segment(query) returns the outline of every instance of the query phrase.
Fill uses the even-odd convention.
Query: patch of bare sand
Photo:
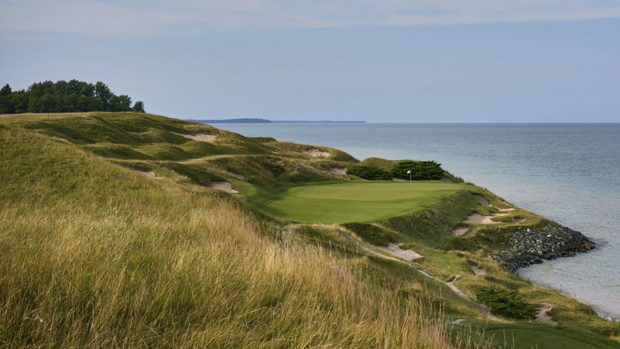
[[[448,183],[452,183],[454,182],[450,179],[446,177],[442,177],[440,180],[440,181]]]
[[[383,250],[397,257],[399,257],[408,261],[411,261],[417,259],[422,258],[422,256],[414,251],[401,249],[399,245],[394,243],[389,243],[387,248],[385,247],[379,247]]]
[[[331,154],[328,152],[323,152],[315,148],[311,148],[311,149],[306,150],[306,153],[314,157],[329,157]]]
[[[212,182],[211,184],[211,188],[221,190],[223,190],[229,193],[238,193],[238,191],[232,189],[232,184],[229,182]]]
[[[455,236],[461,236],[467,233],[470,229],[469,227],[459,227],[461,228],[457,228],[452,231],[452,235]]]
[[[469,265],[473,272],[477,275],[484,275],[487,273],[482,269],[478,267],[479,266],[473,264],[469,264]]]
[[[547,312],[552,310],[553,306],[550,304],[544,303],[542,308],[541,308],[539,313],[536,316],[536,322],[539,322],[554,325],[558,325],[557,321],[552,320],[551,316],[547,314]]]
[[[150,178],[157,178],[154,172],[152,171],[148,172],[144,171],[137,171],[140,173]]]
[[[505,216],[509,214],[494,214],[491,216],[482,216],[481,214],[477,213],[473,213],[468,217],[464,220],[462,221],[463,223],[484,224],[499,224],[502,222],[497,222],[490,220],[494,217]]]
[[[457,325],[462,323],[462,322],[466,321],[466,319],[460,318],[458,319],[457,319],[453,321],[450,322],[450,324],[457,324]]]
[[[514,210],[516,208],[497,208],[499,211],[504,212],[510,212]]]
[[[478,194],[475,194],[473,195],[476,200],[478,200],[481,206],[489,207],[490,205],[488,200],[482,196]]]
[[[405,180],[397,178],[392,178],[393,181],[402,182],[406,182]]]
[[[244,175],[232,172],[228,172],[228,174],[238,179],[242,180],[244,179]]]
[[[330,172],[337,175],[346,175],[347,168],[332,167],[331,169],[330,167]]]
[[[217,135],[207,135],[203,133],[196,133],[195,135],[191,135],[176,133],[173,132],[174,134],[190,139],[198,141],[209,142],[215,141],[217,137]]]

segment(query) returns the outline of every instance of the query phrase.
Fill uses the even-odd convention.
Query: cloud
[[[278,0],[181,0],[174,1],[152,0],[131,0],[125,1],[103,0],[0,0],[0,34],[3,38],[14,37],[29,37],[32,33],[81,34],[120,37],[142,35],[186,35],[212,30],[246,30],[284,28],[323,28],[348,27],[471,24],[536,21],[568,21],[607,18],[620,18],[620,4],[615,0],[466,0],[316,0],[312,1]]]

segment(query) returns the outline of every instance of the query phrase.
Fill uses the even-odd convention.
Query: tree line
[[[369,180],[390,180],[393,178],[419,180],[438,180],[442,178],[444,174],[444,170],[441,168],[441,164],[434,161],[419,161],[405,160],[399,162],[394,168],[389,171],[375,166],[364,166],[358,165],[350,167],[346,172],[349,175],[354,175]]]
[[[99,82],[95,84],[74,80],[67,81],[60,80],[55,83],[51,81],[46,81],[32,84],[28,89],[15,91],[7,83],[0,91],[0,114],[43,113],[78,112],[103,111],[132,111],[145,112],[143,101],[136,101],[132,106],[132,99],[127,95],[115,95],[106,84]]]

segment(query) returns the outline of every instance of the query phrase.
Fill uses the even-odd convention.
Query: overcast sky
[[[262,118],[277,120],[364,120],[370,122],[620,122],[620,1],[614,0],[337,0],[292,1],[288,0],[183,0],[75,1],[53,0],[0,0],[0,84],[23,90],[34,82],[77,79],[90,82],[103,81],[117,94],[126,94],[145,103],[147,112],[187,119]]]

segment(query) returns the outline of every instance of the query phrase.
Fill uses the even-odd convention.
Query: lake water
[[[620,319],[620,124],[215,124],[215,126],[249,136],[269,136],[281,141],[328,146],[343,150],[361,160],[368,157],[379,157],[393,159],[437,160],[448,171],[480,186],[485,187],[512,203],[582,232],[597,243],[597,248],[592,252],[518,270],[520,275],[541,286],[556,288],[564,293],[592,306],[602,315]]]

